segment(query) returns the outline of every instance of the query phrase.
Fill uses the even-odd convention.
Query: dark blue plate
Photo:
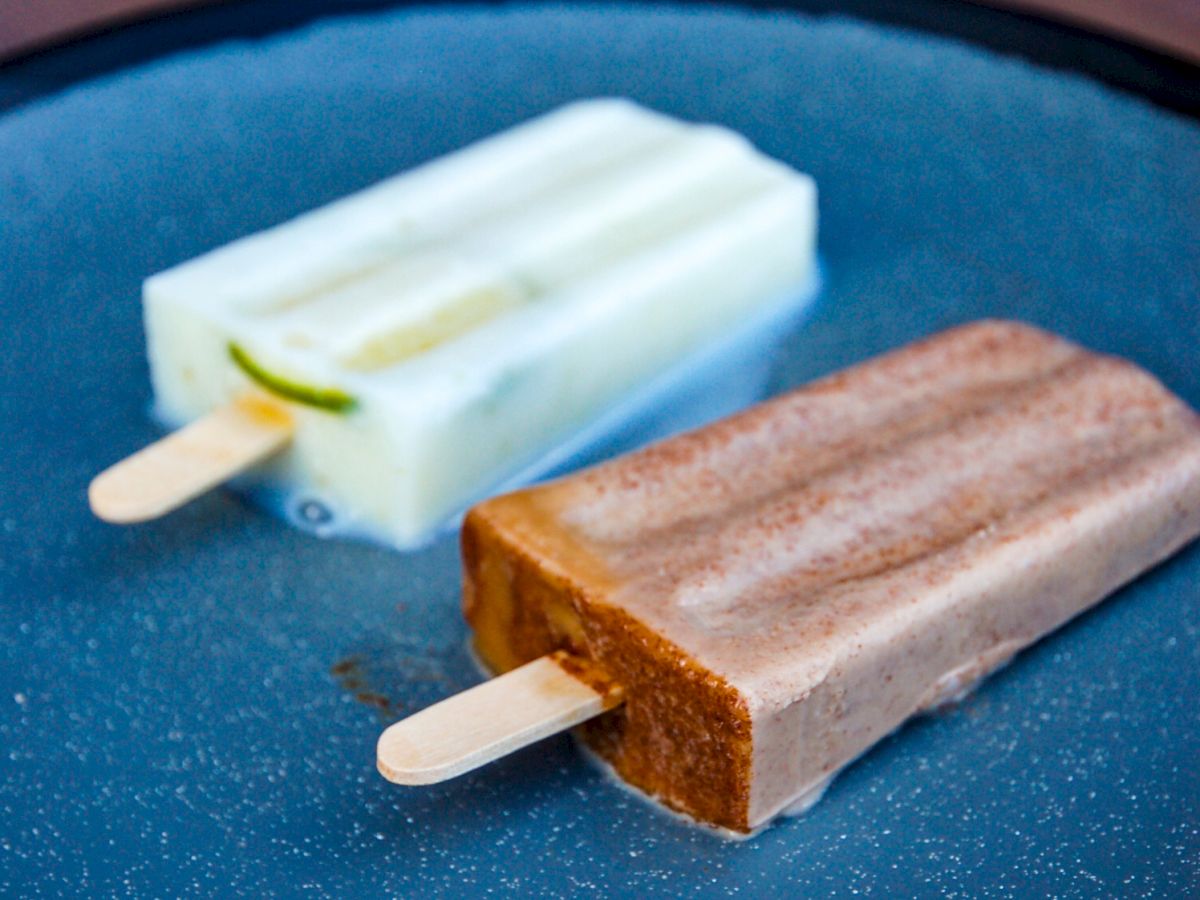
[[[728,124],[820,181],[828,291],[776,363],[775,391],[955,322],[986,315],[1022,317],[1144,364],[1195,405],[1200,398],[1200,127],[1087,81],[928,36],[843,20],[724,10],[535,8],[417,10],[320,24],[270,40],[201,50],[86,84],[0,118],[0,279],[3,451],[0,466],[0,894],[61,894],[314,893],[354,896],[391,892],[734,893],[1179,894],[1200,886],[1200,549],[1193,547],[1027,653],[956,710],[908,725],[841,776],[813,812],[739,845],[681,825],[607,783],[560,737],[452,783],[422,790],[389,786],[373,770],[373,744],[384,723],[475,682],[458,611],[457,550],[451,538],[415,556],[309,538],[220,492],[161,522],[122,531],[92,520],[83,496],[91,474],[153,438],[137,291],[143,276],[578,96],[621,93],[673,114]]]

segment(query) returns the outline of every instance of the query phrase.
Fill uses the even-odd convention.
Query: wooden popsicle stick
[[[137,523],[162,516],[233,477],[286,446],[293,433],[292,419],[280,406],[265,399],[250,395],[240,398],[150,445],[104,471],[91,482],[88,493],[91,509],[100,519],[119,524]]]
[[[431,784],[456,777],[549,736],[568,729],[619,705],[624,698],[621,689],[596,678],[580,679],[585,664],[560,651],[538,659],[418,712],[386,729],[377,744],[377,768],[389,781],[409,785]]]

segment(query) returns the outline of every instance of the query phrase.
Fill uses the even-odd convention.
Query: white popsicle
[[[157,413],[175,427],[208,415],[249,394],[273,399],[290,414],[294,429],[290,443],[252,476],[296,496],[318,499],[344,525],[407,547],[636,389],[756,315],[789,299],[813,274],[817,192],[811,179],[757,152],[745,139],[723,128],[686,124],[616,99],[575,103],[267,231],[236,242],[148,279],[143,296]]]

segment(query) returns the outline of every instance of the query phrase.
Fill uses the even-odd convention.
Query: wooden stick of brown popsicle
[[[623,691],[581,661],[560,651],[540,658],[429,707],[387,728],[377,744],[377,768],[388,781],[409,785],[430,784],[454,778],[540,740],[580,724],[618,706],[624,699]]]

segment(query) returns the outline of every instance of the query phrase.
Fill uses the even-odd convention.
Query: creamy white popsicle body
[[[686,124],[619,100],[593,100],[574,104],[277,227],[234,243],[148,279],[143,296],[157,412],[172,425],[194,420],[252,391],[272,396],[293,415],[296,431],[288,449],[256,475],[290,492],[318,499],[344,522],[402,546],[414,543],[504,478],[659,374],[795,292],[813,275],[817,191],[811,179],[759,153],[741,137],[723,128]]]

